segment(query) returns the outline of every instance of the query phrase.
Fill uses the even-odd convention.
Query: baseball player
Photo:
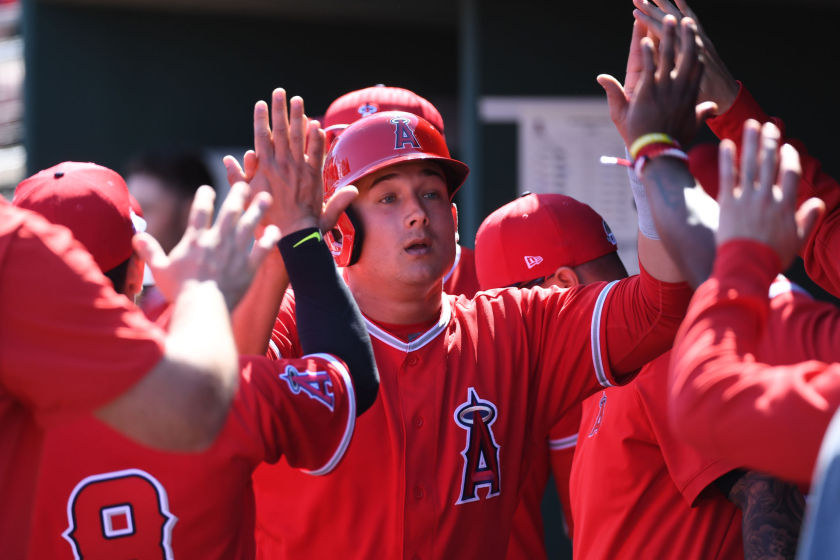
[[[301,219],[291,214],[278,222],[289,232],[279,243],[293,281],[300,297],[317,296],[317,305],[326,304],[328,312],[298,311],[313,325],[304,358],[277,362],[261,357],[240,357],[240,386],[225,425],[214,445],[205,453],[189,455],[154,452],[126,440],[95,419],[88,417],[50,431],[46,437],[29,553],[32,559],[142,557],[254,558],[254,499],[250,482],[251,472],[262,461],[275,462],[283,455],[288,463],[312,476],[325,476],[340,462],[352,436],[356,419],[375,399],[375,370],[369,343],[356,307],[334,270],[330,254],[311,227],[294,231],[293,222]],[[133,213],[127,202],[125,184],[117,174],[91,164],[62,164],[63,177],[55,179],[51,169],[21,184],[15,204],[40,211],[60,222],[78,206],[84,206],[84,220],[68,222],[95,256],[130,248],[120,246],[119,228]],[[328,349],[330,339],[340,340],[342,357],[355,367],[353,380],[343,360],[317,350]],[[133,276],[142,281],[142,261],[128,267],[134,271],[117,290],[130,296]]]
[[[445,136],[443,119],[438,111],[430,102],[411,91],[401,88],[378,85],[352,92],[338,98],[329,107],[324,116],[324,128],[330,130],[341,129],[342,125],[348,125],[362,118],[384,111],[400,111],[412,113],[423,118],[437,128]],[[455,295],[464,295],[470,299],[480,290],[475,270],[475,255],[473,250],[457,244],[454,264],[444,277],[444,293]],[[456,215],[456,243],[458,236]]]
[[[249,236],[271,199],[261,194],[243,216],[246,187],[241,187],[219,214],[227,227],[207,227],[213,200],[202,190],[194,203],[190,230],[176,252],[168,257],[157,251],[154,241],[140,234],[135,243],[139,253],[152,259],[160,279],[167,284],[176,308],[168,337],[148,322],[126,298],[115,293],[90,256],[65,228],[54,226],[36,214],[0,202],[0,298],[4,334],[0,338],[0,526],[0,557],[24,559],[44,430],[90,412],[112,428],[147,445],[174,450],[196,450],[208,446],[221,428],[237,383],[236,353],[228,323],[228,308],[239,300],[259,263],[278,236],[276,231],[267,231],[250,258],[233,249],[237,248],[236,229]],[[133,230],[131,219],[123,222],[117,236],[128,243],[124,253],[107,256],[115,264],[130,257]],[[59,182],[69,170],[52,169],[53,178]],[[127,206],[127,191],[120,201]]]
[[[795,552],[804,503],[796,487],[757,473],[741,471],[713,456],[699,453],[671,433],[667,407],[668,353],[642,368],[641,374],[625,387],[605,389],[584,401],[571,478],[558,481],[558,486],[570,485],[574,528],[574,555],[581,558],[740,558],[762,556],[766,543],[754,536],[771,529],[787,557]],[[476,247],[478,273],[482,286],[533,284],[535,275],[539,286],[564,288],[628,276],[617,254],[616,242],[603,218],[588,206],[562,194],[524,196],[492,213],[478,231]],[[534,528],[527,525],[528,518],[540,516],[539,503],[522,501],[517,512],[507,558],[524,558],[521,551],[538,548],[543,541],[533,540]],[[796,316],[813,303],[809,295],[786,281],[779,281],[771,291],[774,317]],[[543,261],[530,270],[523,264],[517,268],[497,266],[499,262],[523,263],[527,241],[539,233],[551,242]],[[776,330],[766,336],[761,347],[771,348],[782,343],[783,332]],[[533,482],[541,484],[534,494],[545,490],[545,481],[534,464],[530,475]],[[775,513],[771,520],[761,513],[771,506]],[[531,508],[530,514],[519,514],[524,508]]]
[[[258,550],[266,557],[450,557],[460,554],[500,559],[505,556],[510,526],[532,451],[566,411],[601,387],[627,382],[641,366],[666,350],[690,294],[656,242],[639,241],[643,273],[635,278],[566,290],[502,290],[477,296],[475,300],[442,295],[442,278],[455,261],[454,224],[450,199],[467,175],[466,166],[450,158],[441,134],[425,120],[409,113],[380,112],[350,125],[333,143],[326,160],[324,178],[326,200],[354,184],[361,194],[352,206],[354,218],[344,215],[326,237],[351,291],[365,315],[382,381],[380,396],[358,425],[354,445],[331,477],[306,481],[281,461],[276,467],[259,467],[254,476],[258,515]],[[292,357],[301,353],[294,316],[297,294],[286,294],[272,337],[273,353]],[[274,162],[276,155],[260,139],[256,155],[260,166]],[[255,117],[258,139],[270,138],[265,107]],[[324,525],[344,528],[321,536]],[[285,96],[278,90],[273,100],[279,107]]]

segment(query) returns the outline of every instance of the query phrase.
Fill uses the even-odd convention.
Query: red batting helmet
[[[335,192],[376,171],[400,163],[418,160],[430,160],[440,165],[444,171],[451,198],[464,182],[470,169],[463,163],[451,158],[443,136],[431,123],[411,113],[392,111],[375,114],[351,124],[333,143],[325,161],[324,172],[325,201],[330,199]],[[350,266],[358,260],[361,244],[361,230],[352,215],[352,209],[339,218],[337,226],[341,239],[337,240],[332,232],[326,233],[325,238],[338,266],[343,267]]]

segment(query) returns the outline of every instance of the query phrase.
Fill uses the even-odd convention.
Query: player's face
[[[129,190],[141,206],[147,226],[146,232],[153,236],[161,245],[165,252],[169,253],[180,240],[184,233],[191,201],[184,201],[177,196],[157,178],[144,174],[135,174],[129,176],[126,181]]]
[[[386,168],[361,179],[356,185],[361,194],[352,205],[364,228],[363,249],[358,263],[352,269],[356,278],[367,278],[372,282],[394,282],[416,286],[433,286],[440,281],[454,263],[455,251],[455,226],[446,183],[442,169],[436,163],[419,161],[399,164]]]

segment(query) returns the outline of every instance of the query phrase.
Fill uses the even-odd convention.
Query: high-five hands
[[[318,121],[311,121],[305,116],[303,100],[299,97],[293,97],[287,112],[286,91],[277,88],[272,94],[271,124],[266,103],[261,101],[256,104],[254,112],[254,130],[255,152],[249,151],[244,155],[244,170],[232,156],[226,156],[225,163],[229,182],[248,181],[256,191],[268,191],[275,201],[266,213],[264,223],[270,223],[279,227],[283,236],[308,227],[317,227],[324,231],[332,229],[341,214],[357,196],[358,191],[353,187],[343,189],[324,205],[322,168],[325,152],[325,135]]]
[[[700,86],[699,102],[711,101],[717,104],[717,114],[721,114],[727,111],[734,102],[738,95],[740,86],[728,70],[700,24],[695,14],[684,0],[675,0],[676,6],[668,0],[633,0],[638,10],[634,10],[634,17],[647,28],[650,33],[659,39],[662,38],[663,20],[668,15],[674,16],[679,22],[685,17],[692,18],[697,28],[697,32],[703,43],[705,70]]]
[[[736,147],[733,141],[725,140],[720,145],[720,191],[718,199],[720,206],[720,222],[716,237],[718,247],[732,239],[751,239],[770,246],[778,255],[784,270],[792,263],[798,251],[813,229],[826,207],[820,199],[812,198],[803,203],[797,212],[796,206],[797,194],[801,171],[799,156],[796,150],[788,144],[781,147],[781,164],[779,165],[779,147],[780,132],[774,124],[768,123],[761,127],[758,122],[751,120],[745,123],[741,161],[740,184],[738,184],[735,165]]]
[[[693,21],[685,17],[680,24],[682,35],[679,64],[675,63],[675,48],[677,20],[668,14],[663,20],[658,69],[654,57],[654,43],[649,37],[641,40],[643,66],[643,74],[628,108],[626,121],[627,137],[630,142],[648,133],[665,133],[684,145],[688,145],[696,134],[700,126],[716,109],[716,104],[709,102],[696,105],[700,83],[703,75],[702,44]]]
[[[174,302],[183,289],[191,282],[213,281],[222,294],[229,310],[233,309],[245,293],[261,263],[280,239],[280,231],[274,226],[267,227],[249,253],[248,249],[254,237],[255,228],[273,202],[269,193],[259,193],[252,201],[246,211],[246,203],[251,197],[251,188],[246,184],[241,182],[233,185],[220,210],[218,218],[213,225],[213,214],[215,193],[211,187],[203,186],[198,189],[192,206],[187,229],[179,244],[167,255],[153,237],[145,233],[136,234],[133,241],[135,248],[151,269],[158,287],[169,302]]]
[[[610,116],[628,148],[633,140],[627,138],[626,122],[629,105],[636,87],[641,77],[643,69],[641,40],[645,37],[647,30],[643,24],[635,21],[633,29],[624,85],[620,84],[613,76],[603,74],[598,76],[597,81],[605,90],[607,94]]]

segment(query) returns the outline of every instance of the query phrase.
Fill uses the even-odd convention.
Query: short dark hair
[[[122,294],[126,286],[127,275],[129,264],[132,258],[130,257],[110,270],[104,272],[104,275],[111,281],[116,292]]]
[[[175,151],[157,150],[143,153],[130,160],[126,168],[126,175],[139,174],[148,175],[159,179],[167,189],[184,199],[192,199],[200,185],[211,185],[212,178],[202,158],[198,153],[191,151]]]

